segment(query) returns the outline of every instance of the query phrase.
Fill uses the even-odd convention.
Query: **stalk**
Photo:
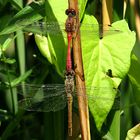
[[[140,16],[139,11],[138,7],[137,9],[138,1],[130,0],[131,8],[132,6],[135,16],[135,21],[137,33],[137,35],[140,42],[140,25],[139,27],[140,23]]]
[[[75,69],[76,85],[77,93],[84,96],[78,96],[78,102],[79,112],[80,120],[81,130],[82,140],[90,140],[90,132],[89,119],[88,104],[86,96],[86,91],[85,82],[81,76],[85,77],[84,76],[83,66],[82,57],[81,43],[80,36],[80,30],[78,30],[76,34],[76,38],[74,39],[72,43],[73,47],[74,64],[76,66]],[[75,9],[76,13],[76,17],[75,21],[77,25],[80,24],[79,21],[79,17],[78,4],[78,0],[68,0],[70,10],[71,9]]]
[[[103,25],[109,24],[110,25],[112,21],[112,11],[113,13],[112,6],[112,2],[113,4],[112,0],[102,0],[102,18],[103,22],[102,20]]]
[[[125,18],[126,11],[127,7],[128,0],[124,0],[124,4],[123,11],[123,18]]]
[[[23,75],[25,72],[25,47],[24,36],[22,31],[17,31],[17,41],[16,39],[17,47],[17,53],[18,51],[17,55],[18,53],[18,57],[19,65],[20,75]]]

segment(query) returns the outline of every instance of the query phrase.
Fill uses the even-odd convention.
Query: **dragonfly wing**
[[[136,104],[135,102],[131,102],[126,104],[122,103],[121,96],[121,91],[120,93],[119,89],[111,88],[113,89],[109,88],[101,87],[102,88],[98,88],[92,87],[94,88],[90,87],[87,87],[86,90],[86,95],[83,95],[79,93],[77,93],[76,89],[75,92],[73,96],[74,107],[77,108],[78,108],[78,96],[82,96],[82,97],[87,99],[89,104],[92,104],[94,109],[97,104],[99,109],[104,109],[104,104],[106,104],[106,105],[111,103],[112,104],[112,108],[110,109],[115,110],[122,110],[126,108],[130,108],[137,105]],[[105,97],[105,94],[110,94],[110,95],[114,93],[115,92],[117,92],[117,96],[116,94],[115,98],[110,97],[112,96],[108,97]],[[99,93],[101,91],[103,91],[102,93],[104,94],[102,95],[97,96],[93,95],[96,93],[94,92]],[[91,92],[92,89],[93,93],[92,95],[88,93]]]
[[[77,109],[78,105],[78,96],[80,96],[87,99],[89,104],[94,106],[92,107],[94,108],[95,106],[93,105],[98,105],[99,110],[100,109],[103,109],[104,107],[103,105],[104,103],[109,104],[107,103],[111,104],[110,103],[112,104],[112,109],[116,109],[120,108],[119,91],[118,89],[103,87],[98,88],[94,87],[87,87],[86,90],[86,94],[77,93],[77,92],[76,90],[73,96],[74,98],[74,105]],[[111,97],[111,94],[113,94],[113,92],[118,92],[118,93],[115,98],[115,99]],[[106,97],[105,94],[110,94],[110,97]],[[97,94],[101,92],[102,90],[103,92],[103,94],[102,95],[98,94],[100,95]],[[80,90],[82,90],[81,88]]]
[[[67,100],[64,85],[62,84],[54,84],[40,85],[42,86],[36,85],[25,84],[23,85],[18,85],[17,88],[19,89],[20,86],[20,90],[18,92],[21,97],[22,95],[22,99],[20,100],[19,101],[19,107],[26,110],[31,111],[43,111],[41,112],[57,111],[62,109],[66,106]]]
[[[62,36],[62,34],[65,38],[66,37],[65,26],[65,24],[64,23],[52,22],[54,21],[50,22],[38,22],[40,21],[32,23],[31,23],[27,21],[19,20],[16,24],[18,28],[23,29],[23,31],[27,32],[38,33],[36,34],[47,35],[48,35]]]
[[[81,36],[84,36],[82,37],[86,36],[95,37],[96,36],[100,38],[104,37],[105,36],[116,34],[118,34],[122,33],[122,31],[110,25],[105,25],[91,24],[81,24],[80,30],[81,32]]]
[[[30,84],[18,84],[20,85],[16,85],[15,87],[12,87],[17,89],[17,93],[21,95],[21,96],[28,97],[33,97],[39,95],[37,96],[42,96],[48,98],[51,96],[55,96],[59,94],[57,93],[62,94],[63,91],[64,93],[64,84],[48,84],[44,85]]]
[[[27,32],[38,33],[38,34],[47,35],[51,35],[60,36],[66,37],[67,35],[65,29],[65,23],[59,23],[54,21],[48,22],[37,22],[31,23],[27,20],[20,20],[16,22],[17,28],[22,29]],[[85,24],[81,24],[81,26],[74,25],[73,29],[71,29],[75,32],[77,32],[79,29],[80,27],[81,36],[85,36],[83,35],[90,36],[95,36],[102,37],[108,35],[117,34],[123,32],[110,25],[105,25],[95,24],[83,23]],[[104,33],[103,35],[102,31],[103,29]]]
[[[19,104],[19,108],[24,109],[28,111],[34,111],[43,112],[47,112],[54,111],[52,112],[58,111],[62,109],[66,106],[67,103],[67,99],[66,95],[62,94],[64,95],[55,96],[47,98],[44,98],[44,99],[40,101],[36,100],[33,98],[27,98],[20,100],[18,106]]]

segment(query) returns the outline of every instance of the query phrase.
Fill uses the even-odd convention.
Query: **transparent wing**
[[[43,112],[47,112],[54,111],[52,112],[58,111],[62,109],[66,106],[67,101],[67,97],[63,94],[64,95],[60,95],[56,96],[57,95],[47,98],[49,97],[45,98],[44,98],[39,101],[36,99],[30,97],[20,100],[18,106],[19,104],[19,108],[24,109],[28,111],[34,111]]]
[[[84,95],[79,92],[78,94],[77,90],[74,95],[74,106],[77,107],[78,107],[78,96],[82,97],[87,98],[89,106],[95,108],[95,107],[100,109],[104,109],[104,105],[108,105],[106,104],[110,105],[110,104],[112,105],[112,109],[119,109],[120,107],[120,94],[119,90],[114,88],[108,87],[86,87],[86,93],[88,94]],[[81,88],[80,90],[82,90]]]
[[[89,107],[95,108],[101,110],[106,108],[104,106],[108,105],[108,106],[112,105],[112,110],[122,110],[124,109],[133,107],[137,105],[136,102],[130,102],[125,105],[126,104],[122,103],[121,94],[122,94],[120,90],[115,88],[107,87],[86,87],[86,95],[81,94],[80,91],[78,94],[77,91],[75,91],[73,100],[74,100],[74,107],[78,108],[78,96],[80,96],[86,98],[88,101]],[[81,88],[80,90],[82,90]]]
[[[67,104],[67,97],[65,92],[65,88],[64,84],[56,84],[38,85],[34,85],[27,84],[23,85],[20,85],[16,86],[19,95],[19,104],[18,104],[20,108],[30,111],[35,111],[44,112],[57,111],[63,109]],[[89,106],[95,106],[99,108],[99,109],[103,109],[105,104],[110,104],[112,105],[112,109],[120,109],[121,102],[120,98],[120,94],[121,94],[119,90],[114,88],[106,87],[86,87],[86,93],[88,94],[81,94],[83,89],[81,88],[78,93],[76,89],[76,87],[73,95],[73,101],[74,107],[78,108],[78,96],[85,98],[88,100]],[[133,106],[131,105],[129,106],[123,106],[123,108],[129,107]]]
[[[54,111],[54,112],[62,109],[66,106],[67,102],[67,99],[63,84],[41,85],[33,85],[27,84],[25,85],[19,85],[16,87],[21,99],[20,98],[18,103],[19,107],[19,108],[24,109],[29,111],[33,111],[46,112]]]
[[[65,38],[66,36],[65,27],[65,23],[51,22],[35,22],[32,24],[30,24],[27,20],[26,22],[22,20],[20,21],[21,20],[17,21],[16,26],[17,24],[17,28],[22,29],[27,32],[37,33],[39,34],[46,35],[50,34],[48,35],[56,35],[54,36],[63,35]],[[79,28],[80,28],[81,35],[85,35],[86,33],[86,36],[95,36],[95,35],[100,37],[102,36],[116,34],[117,32],[117,34],[122,32],[121,30],[117,29],[114,27],[110,25],[104,25],[90,24],[86,23],[88,24],[82,24],[78,26],[75,26],[73,30],[74,30],[76,33]],[[100,29],[103,29],[104,30],[104,34],[101,33]]]

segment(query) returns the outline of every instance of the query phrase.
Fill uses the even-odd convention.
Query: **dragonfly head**
[[[74,77],[75,73],[71,68],[70,70],[66,70],[64,73],[64,76],[67,77],[71,76]]]

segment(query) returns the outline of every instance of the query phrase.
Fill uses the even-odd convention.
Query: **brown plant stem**
[[[123,11],[123,18],[125,18],[126,11],[127,7],[128,0],[124,0],[124,4]]]
[[[80,76],[80,75],[84,76],[83,66],[82,59],[81,43],[80,36],[80,30],[78,30],[76,34],[76,38],[73,39],[73,48],[74,64],[75,66],[76,84],[77,93],[84,96],[78,96],[78,104],[79,110],[80,122],[81,130],[82,140],[90,140],[90,133],[89,118],[88,105],[87,100],[85,95],[86,93],[85,82]],[[78,4],[78,0],[68,0],[69,4],[69,8],[71,9],[75,9],[76,13],[76,16],[75,21],[78,26],[79,24],[79,17]],[[79,73],[81,74],[78,74]]]
[[[139,8],[138,10],[137,5],[138,1],[134,0],[130,0],[131,7],[133,8],[135,16],[135,21],[137,33],[137,35],[140,42],[140,17]]]
[[[112,20],[112,2],[113,4],[112,0],[102,0],[102,14],[103,20],[102,18],[103,22],[102,20],[103,25],[110,24],[111,24]]]

